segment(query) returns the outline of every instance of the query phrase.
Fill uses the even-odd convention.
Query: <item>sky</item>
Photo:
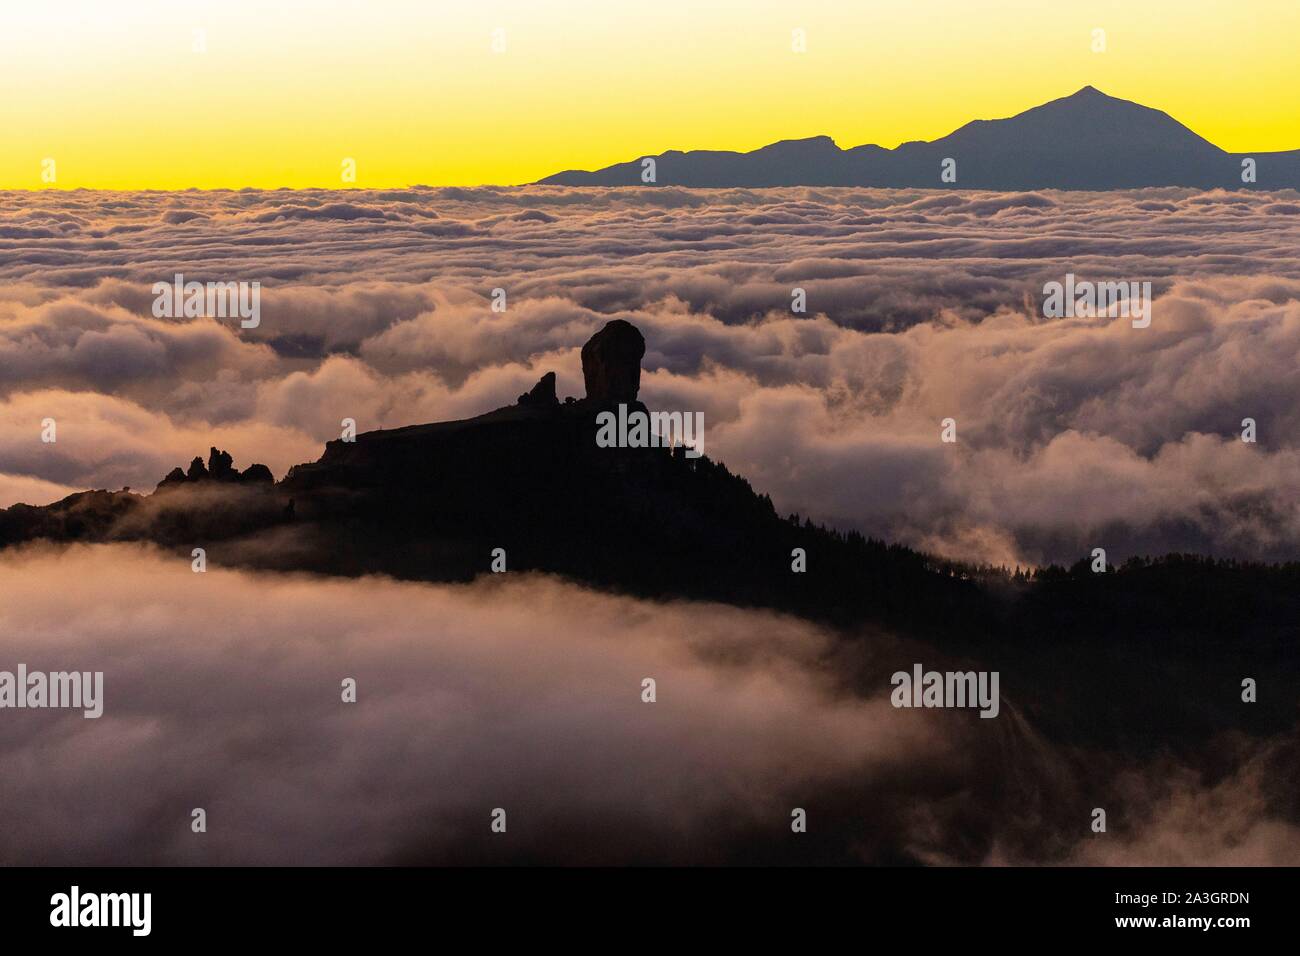
[[[1111,95],[1158,107],[1227,150],[1300,149],[1300,60],[1294,54],[1300,11],[1294,0],[1150,0],[1144,3],[939,0],[808,0],[650,0],[612,4],[605,0],[488,0],[441,2],[315,0],[309,3],[44,0],[0,5],[0,188],[240,188],[516,184],[570,168],[594,168],[674,148],[750,149],[781,139],[827,134],[844,147],[939,138],[971,119],[1007,116],[1091,84]],[[791,50],[795,29],[806,31],[806,53]],[[1105,52],[1093,52],[1096,29],[1105,30]],[[343,179],[345,159],[355,161],[356,182]]]

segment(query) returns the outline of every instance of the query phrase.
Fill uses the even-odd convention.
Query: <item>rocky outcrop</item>
[[[621,404],[636,405],[640,381],[640,364],[645,352],[645,339],[637,328],[625,320],[613,320],[607,323],[586,342],[581,351],[581,356],[587,404],[576,407],[610,407]],[[552,409],[560,406],[556,388],[556,374],[547,371],[529,392],[519,396],[516,405],[532,409]],[[565,399],[566,406],[575,404],[573,398]]]
[[[177,467],[167,474],[158,485],[159,489],[180,485],[212,481],[232,483],[274,483],[274,476],[265,464],[254,463],[242,472],[237,471],[233,466],[233,457],[227,452],[211,446],[208,460],[206,466],[201,457],[195,456],[187,471]]]
[[[549,408],[558,406],[559,402],[556,391],[556,376],[554,372],[547,372],[529,392],[519,396],[518,405],[540,408]]]
[[[213,446],[210,450],[207,470],[212,479],[222,481],[237,480],[238,476],[233,467],[233,457],[224,450],[220,451]]]
[[[581,356],[587,400],[602,406],[636,402],[639,389],[641,360],[645,353],[645,339],[637,328],[625,320],[611,320],[583,346]]]

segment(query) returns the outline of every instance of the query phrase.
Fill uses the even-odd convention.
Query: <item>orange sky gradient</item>
[[[843,146],[938,138],[971,119],[1008,116],[1090,84],[1110,94],[1164,110],[1228,151],[1300,149],[1300,57],[1294,56],[1300,8],[1293,0],[1105,2],[918,0],[861,3],[728,0],[703,5],[683,0],[612,4],[595,0],[451,2],[165,2],[153,0],[119,4],[51,0],[0,6],[0,188],[371,187],[529,182],[566,168],[594,168],[673,148],[751,149],[779,139],[828,134]],[[806,30],[807,52],[792,52],[792,30]],[[345,158],[356,160],[356,183],[342,180]],[[1093,52],[1093,30],[1105,29],[1106,51]],[[41,177],[53,158],[54,182]]]

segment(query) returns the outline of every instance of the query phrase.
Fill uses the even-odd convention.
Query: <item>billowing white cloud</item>
[[[1215,747],[1216,783],[1171,758],[1071,752],[1037,734],[1017,704],[1032,692],[1004,673],[1000,717],[892,708],[888,675],[902,661],[940,662],[932,649],[904,646],[884,635],[855,645],[791,617],[708,604],[656,603],[596,593],[542,576],[487,576],[466,586],[224,570],[193,574],[189,556],[124,545],[21,548],[0,553],[0,669],[103,671],[103,716],[86,720],[79,711],[5,709],[0,724],[0,802],[5,808],[0,864],[317,864],[545,862],[718,862],[789,858],[833,861],[1287,863],[1300,862],[1300,829],[1293,818],[1287,740],[1232,740]],[[1086,826],[1099,791],[1114,812],[1113,835],[1100,844]],[[806,843],[791,842],[791,810],[808,811]],[[507,834],[490,833],[491,811],[506,809]],[[194,808],[206,811],[207,833],[189,829]],[[356,679],[356,703],[343,702],[343,679]],[[641,699],[646,678],[655,680],[655,703]]]
[[[582,393],[579,347],[607,319],[635,322],[647,336],[643,398],[653,406],[705,411],[707,451],[750,479],[781,508],[966,559],[1029,563],[1072,560],[1098,545],[1114,557],[1176,549],[1273,560],[1300,555],[1300,495],[1292,479],[1300,425],[1300,220],[1296,194],[1159,189],[1099,194],[847,189],[414,189],[385,191],[195,192],[156,195],[80,192],[8,193],[0,215],[0,433],[8,436],[0,472],[13,477],[0,501],[53,496],[67,486],[143,485],[214,443],[281,472],[296,460],[313,460],[348,416],[365,429],[468,416],[511,401],[548,369],[558,372],[560,395]],[[262,325],[242,330],[235,321],[153,319],[150,286],[179,272],[190,278],[262,282]],[[38,450],[34,395],[62,391],[110,399],[141,422],[142,437]],[[1156,297],[1153,326],[1135,330],[1126,319],[1043,319],[1041,286],[1068,273],[1094,280],[1150,280]],[[940,421],[957,420],[958,445],[939,444]],[[1244,418],[1256,421],[1258,443],[1239,442]],[[789,311],[794,288],[805,290],[808,313]],[[506,290],[506,312],[490,309],[494,288]]]

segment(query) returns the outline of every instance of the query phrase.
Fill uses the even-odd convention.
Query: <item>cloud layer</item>
[[[1296,741],[1224,739],[1209,748],[1213,774],[1171,758],[1073,752],[1047,742],[1019,715],[1027,689],[1003,683],[1001,715],[989,721],[963,711],[898,710],[890,706],[888,675],[902,659],[938,663],[932,652],[878,636],[868,645],[846,645],[809,624],[770,614],[702,604],[653,603],[599,594],[543,577],[513,575],[448,586],[228,571],[191,572],[189,558],[121,545],[11,551],[0,555],[0,668],[104,671],[104,715],[91,721],[66,710],[4,710],[0,725],[1,864],[339,864],[473,862],[882,862],[1297,863],[1300,844],[1291,783]],[[1091,807],[1108,807],[1110,833],[1090,833]],[[791,811],[808,813],[808,833],[790,833]],[[488,829],[494,808],[506,809],[506,834]],[[206,811],[207,833],[190,831],[193,809]],[[357,702],[343,703],[341,681],[357,680]],[[656,680],[656,702],[642,702],[643,679]]]
[[[647,335],[643,398],[653,407],[705,411],[707,450],[772,495],[777,507],[968,560],[1016,563],[1073,560],[1102,545],[1111,557],[1179,549],[1270,560],[1300,556],[1300,494],[1295,483],[1300,415],[1300,200],[1294,193],[1203,193],[1174,189],[1098,194],[836,189],[726,190],[416,189],[363,192],[5,193],[0,231],[0,503],[51,500],[67,488],[151,485],[169,469],[216,443],[279,473],[315,456],[349,416],[362,430],[467,416],[510,402],[553,368],[561,394],[582,394],[579,346],[608,318],[628,318]],[[1152,327],[1134,330],[1125,318],[1042,319],[1041,286],[1068,273],[1092,280],[1151,281],[1156,298]],[[262,282],[262,326],[244,331],[234,321],[153,318],[151,286],[180,272],[190,279]],[[57,446],[39,442],[46,416],[60,423]],[[957,420],[958,444],[939,443],[941,420]],[[1240,442],[1243,418],[1256,420],[1258,443]],[[789,310],[796,287],[807,294],[806,314]],[[489,308],[496,288],[508,296],[504,314]]]

